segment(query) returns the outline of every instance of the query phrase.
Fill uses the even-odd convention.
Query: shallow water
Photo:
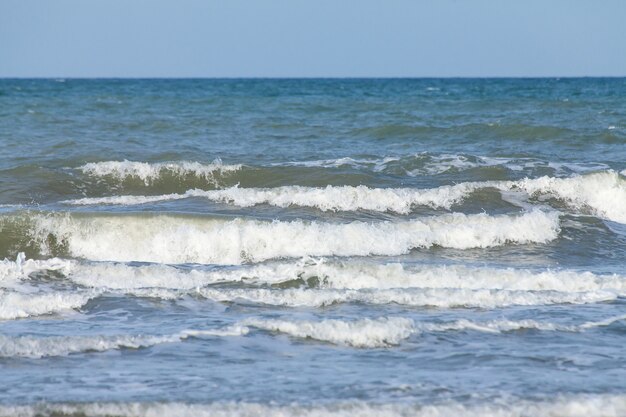
[[[626,415],[626,120],[626,79],[221,80],[0,80],[0,260],[0,329],[0,415],[399,415],[435,416]]]

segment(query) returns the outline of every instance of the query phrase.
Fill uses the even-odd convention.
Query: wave
[[[158,288],[187,290],[212,284],[234,282],[250,285],[271,285],[284,288],[301,287],[328,289],[354,289],[434,288],[481,289],[492,289],[526,291],[548,291],[571,292],[612,291],[622,294],[626,294],[626,277],[615,274],[604,275],[566,270],[544,270],[538,271],[508,268],[471,267],[458,265],[407,265],[400,263],[379,264],[371,262],[353,260],[345,261],[306,258],[293,262],[277,262],[233,268],[196,268],[190,269],[158,264],[132,266],[121,263],[81,263],[74,261],[52,260],[51,264],[64,264],[64,273],[71,281],[82,286],[103,289],[119,289]]]
[[[329,319],[317,322],[261,319],[250,319],[243,322],[245,325],[269,331],[284,333],[294,337],[313,339],[330,343],[362,348],[386,347],[399,344],[402,340],[408,338],[414,331],[414,324],[411,319],[395,317],[393,318],[365,319],[350,322],[341,320]]]
[[[512,216],[503,215],[491,216],[485,214],[466,215],[459,213],[399,222],[356,222],[338,224],[312,221],[265,221],[238,219],[230,220],[164,215],[143,216],[133,215],[49,215],[41,214],[27,215],[26,219],[7,216],[3,221],[28,222],[28,241],[36,243],[43,254],[67,253],[72,256],[99,261],[138,261],[177,264],[186,263],[223,264],[237,264],[262,261],[275,258],[289,258],[307,256],[343,256],[398,255],[408,253],[411,249],[437,246],[460,249],[483,248],[509,244],[545,243],[556,238],[560,230],[558,213],[552,212],[534,211]]]
[[[306,257],[295,261],[269,262],[261,264],[222,268],[214,267],[208,268],[204,267],[184,268],[162,264],[135,265],[113,262],[86,262],[57,258],[42,260],[26,259],[23,252],[18,254],[15,261],[5,260],[0,262],[0,271],[5,279],[27,278],[30,273],[42,271],[58,271],[79,285],[97,288],[122,289],[153,287],[175,289],[190,289],[211,284],[230,282],[240,282],[248,284],[277,284],[313,286],[319,288],[344,289],[441,288],[487,289],[499,289],[537,291],[547,290],[569,292],[608,290],[626,291],[626,277],[616,274],[599,275],[589,272],[581,272],[570,270],[535,270],[512,268],[475,267],[460,265],[428,265],[393,262],[382,264],[365,260],[346,260]]]
[[[0,284],[4,286],[5,281],[18,279],[27,277],[32,273],[39,271],[60,271],[66,274],[68,273],[72,263],[72,261],[56,258],[45,260],[40,260],[26,259],[25,253],[19,252],[14,262],[6,258],[0,262]]]
[[[39,358],[55,356],[64,356],[75,353],[90,352],[99,352],[124,348],[131,349],[143,348],[165,343],[179,342],[190,337],[220,337],[245,335],[248,331],[247,327],[237,326],[231,326],[223,329],[209,330],[185,330],[175,334],[162,336],[154,335],[138,335],[130,336],[126,335],[96,336],[50,336],[46,337],[24,336],[12,337],[0,334],[0,357],[18,357]]]
[[[626,224],[626,179],[621,177],[617,172],[609,171],[568,178],[561,178],[543,177],[535,179],[525,179],[505,185],[509,190],[519,189],[531,195],[549,196],[566,201],[570,205],[578,209],[589,208],[598,216],[617,222]]]
[[[502,192],[520,191],[535,197],[551,197],[562,200],[576,209],[589,209],[598,216],[621,223],[626,223],[626,180],[614,171],[607,171],[566,178],[543,177],[532,179],[527,178],[517,181],[497,181],[469,182],[428,189],[396,188],[371,188],[364,186],[328,186],[324,188],[293,186],[287,186],[272,188],[243,188],[235,187],[219,190],[206,190],[193,189],[180,194],[175,193],[155,196],[114,196],[68,200],[63,203],[74,205],[93,205],[100,204],[135,205],[196,197],[205,198],[212,201],[231,204],[241,207],[248,207],[263,204],[281,207],[297,206],[306,207],[313,207],[323,211],[348,211],[365,210],[406,214],[410,213],[413,207],[420,206],[449,209],[467,198],[474,192],[481,189],[493,188]]]
[[[313,405],[296,404],[284,405],[238,402],[220,402],[207,404],[166,402],[142,403],[41,403],[33,405],[0,405],[0,417],[55,417],[84,415],[94,417],[144,417],[161,416],[184,417],[254,417],[258,416],[343,417],[353,416],[366,417],[435,417],[440,416],[483,417],[487,416],[510,417],[534,416],[539,417],[618,417],[626,414],[626,395],[620,394],[570,394],[535,400],[526,400],[508,396],[486,403],[465,404],[461,402],[448,401],[434,404],[423,404],[402,402],[394,403],[371,403],[357,400]]]
[[[78,308],[84,305],[91,299],[99,295],[99,292],[94,291],[82,292],[66,292],[56,291],[41,293],[27,293],[11,292],[0,290],[0,320],[8,320],[58,313]]]
[[[405,175],[413,177],[428,175],[437,175],[447,173],[456,173],[478,168],[502,167],[512,171],[525,171],[540,168],[551,169],[555,174],[564,175],[609,169],[608,165],[601,163],[550,162],[533,158],[488,157],[479,155],[435,153],[422,152],[410,155],[353,157],[345,157],[306,161],[294,161],[276,164],[273,166],[298,166],[305,167],[338,168],[349,167],[351,168],[396,175]]]
[[[279,319],[249,319],[240,323],[241,325],[286,334],[292,337],[317,340],[334,344],[360,348],[378,348],[394,346],[413,335],[428,332],[469,331],[476,331],[488,333],[504,333],[522,330],[555,331],[568,332],[579,332],[596,327],[608,326],[616,322],[626,320],[626,315],[609,318],[599,322],[588,322],[578,325],[565,325],[547,322],[540,322],[533,320],[495,320],[480,322],[476,322],[465,319],[447,322],[421,322],[401,317],[385,317],[374,319],[364,319],[349,321],[334,319],[329,319],[318,321],[299,321]]]
[[[195,289],[195,294],[217,302],[246,303],[291,307],[321,307],[344,303],[360,303],[376,305],[393,304],[418,307],[457,308],[498,308],[512,306],[527,306],[561,304],[582,304],[612,301],[620,297],[618,292],[605,290],[581,292],[533,291],[499,290],[481,289],[476,290],[464,289],[430,288],[425,289],[417,288],[362,290],[342,290],[294,288],[280,290],[260,288],[244,289],[228,289],[207,287]]]
[[[172,162],[160,162],[154,163],[130,161],[126,160],[120,161],[107,161],[88,163],[77,168],[85,174],[96,177],[108,177],[120,181],[130,178],[135,178],[143,181],[145,185],[149,185],[162,176],[167,175],[177,177],[194,176],[205,179],[209,182],[215,182],[215,174],[221,175],[237,171],[242,168],[242,164],[225,165],[220,159],[216,159],[211,163],[203,163],[186,161]]]
[[[592,328],[609,326],[614,323],[626,320],[626,315],[621,315],[608,318],[604,320],[595,322],[585,322],[581,324],[575,324],[569,325],[546,322],[541,322],[529,319],[523,320],[495,320],[480,322],[476,322],[465,319],[444,323],[416,323],[414,327],[420,331],[440,332],[441,331],[463,331],[467,330],[491,333],[503,333],[521,330],[555,331],[568,332],[581,332]]]
[[[249,302],[275,305],[316,307],[345,302],[358,302],[374,304],[394,303],[416,306],[493,308],[514,305],[534,305],[568,303],[587,303],[613,300],[626,294],[626,278],[617,274],[605,275],[565,270],[530,270],[507,268],[470,267],[459,265],[416,265],[397,263],[381,264],[353,259],[348,261],[306,258],[295,262],[274,262],[236,267],[179,267],[160,264],[144,265],[131,265],[107,262],[88,262],[54,259],[46,261],[53,266],[63,265],[64,278],[98,294],[104,292],[123,293],[136,296],[175,300],[189,293],[224,302]],[[14,302],[10,309],[4,301],[6,318],[21,317],[16,311],[26,311],[24,305],[31,305],[26,293],[19,303]],[[221,283],[243,283],[247,288],[218,288],[212,285]],[[40,314],[56,309],[54,303]],[[44,305],[35,301],[33,305]],[[24,260],[20,253],[18,260]],[[64,308],[62,303],[56,307]]]
[[[105,161],[89,163],[75,169],[91,177],[114,180],[118,182],[135,179],[141,181],[147,186],[152,185],[159,180],[170,178],[179,179],[204,179],[207,184],[218,185],[217,179],[235,174],[238,178],[237,172],[242,171],[244,175],[239,179],[244,182],[251,180],[245,173],[253,172],[255,177],[261,174],[275,178],[279,171],[275,169],[301,167],[306,169],[347,168],[359,171],[366,171],[397,176],[417,176],[456,173],[473,169],[501,167],[511,171],[523,171],[529,173],[547,170],[558,176],[585,173],[610,169],[607,164],[597,163],[553,162],[530,158],[492,157],[463,154],[440,154],[424,152],[410,155],[347,157],[306,161],[292,161],[253,166],[241,164],[224,164],[219,158],[210,163],[190,161],[157,162],[121,161]]]
[[[115,205],[135,205],[197,197],[205,198],[211,201],[231,204],[241,207],[249,207],[262,204],[266,204],[285,208],[291,206],[314,207],[323,211],[345,211],[366,210],[382,212],[388,211],[407,215],[414,206],[428,206],[434,208],[451,208],[477,189],[484,187],[480,184],[463,183],[458,185],[430,189],[390,188],[371,188],[364,186],[328,186],[324,188],[293,186],[287,186],[271,188],[245,188],[233,187],[221,190],[206,190],[193,189],[181,194],[170,194],[155,196],[117,196],[90,198],[62,201],[66,204],[81,205],[110,204]]]
[[[77,353],[94,352],[122,349],[139,349],[166,343],[177,343],[190,338],[246,336],[252,328],[286,334],[294,338],[309,339],[357,348],[383,348],[395,346],[413,335],[427,332],[474,331],[493,333],[501,333],[527,329],[543,331],[581,332],[594,327],[608,326],[618,321],[626,320],[626,314],[597,322],[589,322],[578,325],[563,325],[526,320],[515,321],[507,320],[497,320],[482,322],[475,322],[463,319],[449,322],[417,322],[409,318],[397,317],[384,317],[373,319],[346,320],[330,319],[316,321],[250,318],[222,328],[212,329],[190,329],[167,335],[97,335],[75,336],[16,336],[0,335],[0,357],[16,357],[39,358],[68,355]]]
[[[306,161],[297,161],[275,164],[281,166],[297,166],[330,168],[351,167],[359,169],[369,169],[375,172],[404,173],[411,176],[440,174],[449,171],[461,171],[475,167],[499,165],[508,162],[509,160],[499,160],[495,158],[485,158],[473,156],[450,154],[439,154],[419,153],[414,155],[402,156],[368,157],[361,158],[345,157],[330,159]]]
[[[580,272],[564,270],[549,270],[537,271],[508,268],[471,267],[458,265],[406,265],[399,263],[378,264],[366,262],[335,262],[321,259],[303,261],[298,264],[280,265],[271,272],[267,271],[268,266],[243,272],[244,276],[267,282],[283,280],[288,277],[306,282],[317,281],[320,288],[347,289],[439,288],[476,289],[494,289],[528,291],[545,291],[578,292],[608,290],[623,293],[626,289],[626,277],[618,275],[597,275],[590,272]]]
[[[41,337],[27,336],[11,337],[0,334],[0,357],[16,357],[39,358],[55,356],[65,356],[73,353],[88,352],[99,352],[122,348],[137,349],[180,340],[177,336],[59,336]]]

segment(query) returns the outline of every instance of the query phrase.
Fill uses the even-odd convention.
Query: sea
[[[434,79],[0,79],[0,416],[272,416],[560,417],[626,416],[626,78]]]

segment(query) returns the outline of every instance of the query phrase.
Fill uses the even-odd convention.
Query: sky
[[[203,0],[0,0],[0,77],[441,77],[626,76],[626,0]]]

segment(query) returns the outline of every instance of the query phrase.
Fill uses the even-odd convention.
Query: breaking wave
[[[538,271],[508,268],[471,267],[458,265],[410,265],[399,263],[380,264],[353,260],[343,262],[334,260],[308,258],[292,262],[277,262],[233,268],[199,268],[187,269],[159,264],[132,266],[121,263],[80,263],[75,261],[51,260],[52,265],[64,264],[64,273],[73,282],[86,287],[114,289],[161,288],[187,290],[218,283],[237,282],[256,285],[268,284],[279,287],[306,287],[326,289],[356,289],[433,288],[482,289],[493,289],[527,291],[552,291],[567,292],[614,291],[621,294],[626,293],[626,277],[615,274],[604,275],[566,270],[544,270]]]
[[[6,258],[0,262],[0,286],[3,286],[8,281],[27,277],[32,273],[39,271],[60,271],[67,274],[72,264],[72,261],[56,258],[45,260],[40,260],[26,259],[25,253],[19,252],[14,262]]]
[[[292,307],[322,307],[342,303],[362,303],[375,305],[394,304],[417,307],[460,308],[497,308],[511,306],[524,306],[562,304],[587,304],[614,300],[621,296],[618,292],[607,290],[580,292],[535,291],[496,290],[484,289],[473,290],[469,289],[423,288],[347,290],[311,289],[293,288],[281,290],[260,288],[246,289],[228,289],[207,287],[196,289],[195,294],[217,302],[229,302],[248,303]]]
[[[589,272],[581,272],[570,270],[533,270],[510,268],[475,267],[460,265],[425,265],[394,262],[382,264],[354,259],[345,261],[325,258],[305,258],[295,261],[284,261],[224,268],[216,267],[207,268],[203,267],[185,268],[161,264],[136,265],[108,262],[85,262],[56,258],[45,260],[26,260],[24,253],[20,253],[15,261],[4,260],[0,265],[4,267],[1,271],[5,279],[26,279],[30,273],[41,271],[58,271],[77,284],[98,289],[127,289],[146,288],[191,289],[217,283],[238,282],[257,285],[268,284],[281,287],[305,287],[327,289],[370,289],[425,288],[490,289],[530,291],[586,292],[606,290],[622,293],[626,291],[626,278],[617,274],[600,275]]]
[[[323,211],[347,211],[366,210],[409,214],[415,206],[425,206],[448,209],[461,202],[474,192],[481,189],[490,188],[505,192],[512,191],[522,192],[534,197],[543,198],[552,197],[563,201],[571,207],[581,210],[589,209],[598,216],[621,223],[626,223],[626,180],[613,170],[566,178],[543,177],[532,179],[527,178],[517,181],[497,181],[469,182],[429,189],[395,188],[371,188],[364,186],[328,186],[323,188],[294,186],[288,186],[272,188],[243,188],[235,187],[219,190],[205,190],[193,189],[181,194],[172,194],[149,196],[114,196],[68,200],[63,203],[74,205],[114,204],[119,205],[134,205],[196,197],[205,198],[212,201],[231,204],[241,207],[247,207],[262,204],[284,207],[294,206],[313,207]]]
[[[250,318],[229,326],[215,329],[190,329],[167,335],[96,335],[74,336],[14,336],[0,335],[0,357],[16,357],[39,358],[68,355],[77,353],[98,352],[121,349],[139,349],[166,343],[178,343],[190,338],[219,337],[234,337],[247,335],[251,328],[285,334],[293,338],[307,339],[358,348],[386,348],[396,346],[413,335],[424,333],[459,331],[474,331],[490,333],[501,333],[524,330],[579,332],[595,327],[607,326],[626,319],[626,314],[597,322],[589,322],[577,325],[567,325],[531,320],[498,320],[475,322],[464,319],[447,322],[420,322],[401,317],[387,317],[353,320],[327,319],[316,321]]]
[[[568,178],[561,178],[543,177],[535,179],[526,179],[508,184],[506,188],[511,189],[519,189],[534,196],[543,196],[552,197],[563,200],[577,209],[590,209],[594,214],[613,221],[626,224],[626,179],[622,178],[617,172],[608,171]]]
[[[65,201],[66,204],[79,205],[109,204],[124,205],[134,205],[196,197],[206,198],[212,201],[233,204],[240,207],[248,207],[261,204],[267,204],[280,207],[299,206],[317,208],[324,211],[353,211],[357,210],[388,211],[404,214],[410,213],[413,206],[423,205],[435,208],[449,208],[460,201],[477,188],[470,183],[424,190],[404,188],[369,188],[365,186],[329,186],[322,188],[295,186],[288,186],[272,188],[245,188],[233,187],[221,190],[206,190],[193,189],[181,194],[172,194],[153,196],[117,196],[79,199]]]
[[[293,166],[331,168],[338,168],[347,167],[397,175],[420,176],[460,172],[477,168],[503,167],[512,171],[522,171],[540,168],[547,168],[560,175],[564,174],[581,173],[607,169],[608,165],[601,163],[576,163],[572,162],[564,163],[543,161],[535,158],[520,158],[492,157],[462,154],[431,153],[423,152],[411,155],[378,157],[374,156],[366,157],[343,157],[331,159],[325,159],[306,161],[294,161],[275,164],[277,166]]]
[[[45,337],[25,336],[11,337],[4,335],[0,335],[0,357],[19,357],[38,358],[54,356],[65,356],[73,353],[90,352],[99,352],[123,348],[136,349],[153,346],[158,344],[179,342],[190,337],[220,337],[245,335],[248,331],[247,327],[237,326],[232,326],[224,329],[208,330],[185,330],[176,334],[163,336],[151,335],[122,336],[118,335],[106,336],[51,336]]]
[[[404,254],[415,248],[427,248],[433,246],[461,249],[490,247],[509,244],[546,243],[556,238],[560,230],[558,212],[533,211],[519,215],[453,214],[398,222],[373,222],[329,223],[313,221],[264,221],[240,219],[228,220],[210,218],[163,215],[152,216],[78,215],[28,215],[27,220],[5,217],[4,221],[24,221],[29,225],[28,240],[36,243],[43,254],[65,253],[71,256],[100,261],[135,261],[169,263],[237,264],[262,261],[275,258],[289,258],[307,256],[342,256],[397,255]]]
[[[398,344],[414,332],[414,324],[411,319],[396,317],[392,318],[366,319],[355,321],[347,321],[331,319],[323,320],[318,322],[258,319],[250,319],[244,322],[245,325],[269,331],[284,333],[294,337],[313,339],[330,343],[362,348],[385,347]]]
[[[85,292],[64,292],[26,293],[12,292],[0,290],[0,320],[7,320],[58,313],[78,308],[84,305],[91,299],[99,295],[98,293],[93,291]]]
[[[77,168],[85,174],[96,177],[109,177],[120,181],[130,178],[135,178],[141,180],[148,186],[163,175],[168,175],[177,177],[194,176],[204,179],[211,183],[215,181],[215,174],[223,174],[237,171],[242,168],[242,164],[227,165],[222,163],[221,159],[216,159],[211,163],[205,164],[203,163],[186,161],[174,162],[160,162],[154,163],[130,161],[126,160],[120,161],[108,161],[89,163]]]
[[[397,345],[412,335],[425,332],[476,331],[490,333],[503,333],[526,329],[530,330],[549,331],[578,332],[595,327],[608,326],[616,322],[626,320],[626,314],[597,322],[588,322],[578,325],[565,325],[547,322],[540,322],[533,320],[495,320],[480,322],[476,322],[464,319],[448,322],[433,323],[429,322],[417,322],[409,318],[397,317],[385,317],[374,319],[364,319],[349,321],[333,319],[329,319],[318,321],[298,321],[279,319],[248,319],[240,324],[268,331],[283,333],[293,337],[317,340],[339,345],[344,345],[359,348],[379,348]]]

